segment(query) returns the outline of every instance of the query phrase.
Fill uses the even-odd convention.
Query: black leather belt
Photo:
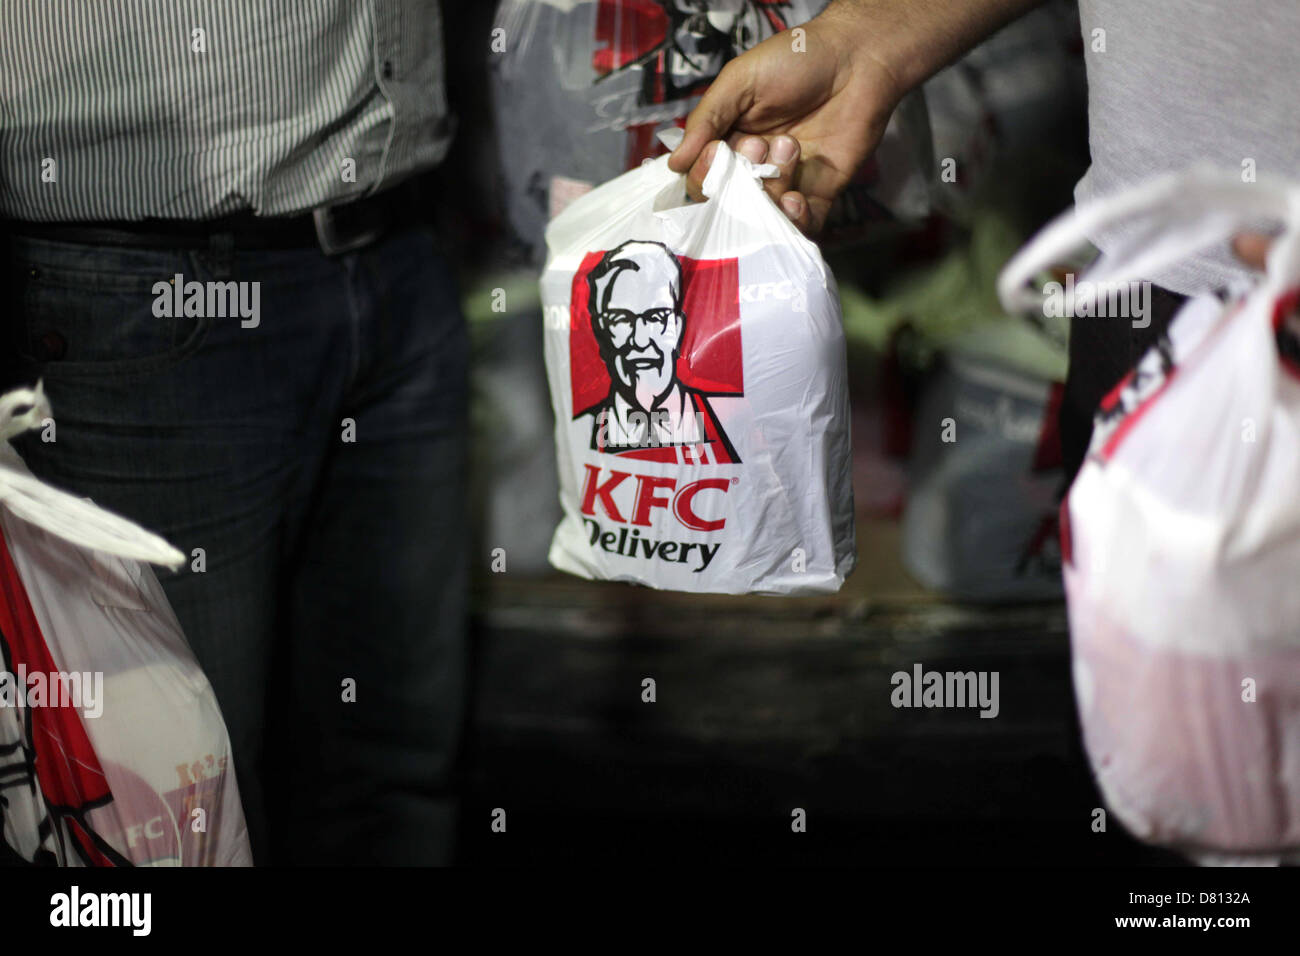
[[[410,180],[382,193],[343,204],[317,208],[311,212],[289,217],[264,217],[245,212],[210,220],[179,220],[153,219],[136,221],[70,222],[38,222],[10,221],[4,225],[13,235],[84,244],[160,249],[201,249],[211,247],[215,236],[230,236],[234,248],[281,249],[316,247],[330,257],[364,248],[391,231],[427,220],[422,180]]]

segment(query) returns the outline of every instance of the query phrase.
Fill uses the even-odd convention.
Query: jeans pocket
[[[16,250],[11,260],[14,300],[19,312],[11,327],[13,349],[28,372],[54,380],[125,378],[143,376],[168,368],[199,350],[212,322],[205,309],[191,316],[175,308],[174,275],[183,272],[193,274],[193,264],[177,253],[142,253],[34,241]]]

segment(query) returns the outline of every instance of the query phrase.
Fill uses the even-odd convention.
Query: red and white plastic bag
[[[548,556],[555,567],[588,578],[628,581],[659,588],[698,592],[794,594],[836,591],[855,564],[845,343],[834,279],[814,244],[805,239],[764,193],[758,180],[775,169],[755,166],[721,144],[703,186],[706,202],[687,203],[684,181],[661,157],[607,183],[571,204],[547,229],[549,257],[541,282],[545,322],[545,356],[554,411],[563,515]]]
[[[31,475],[6,439],[49,420],[49,407],[39,387],[0,396],[0,694],[0,809],[5,843],[28,862],[72,866],[240,866],[252,863],[227,732],[215,697],[148,562],[178,567],[185,557],[155,535],[84,500],[48,486]]]
[[[1010,262],[1000,278],[1000,295],[1008,309],[1043,302],[1025,287],[1034,275],[1098,228],[1123,222],[1135,226],[1131,245],[1105,256],[1087,292],[1116,290],[1264,220],[1281,221],[1286,229],[1270,250],[1266,275],[1252,288],[1235,289],[1226,302],[1210,295],[1187,302],[1163,337],[1100,405],[1087,460],[1062,505],[1062,547],[1078,703],[1089,757],[1108,805],[1135,835],[1205,860],[1273,863],[1300,855],[1300,363],[1300,321],[1295,313],[1300,282],[1300,188],[1278,183],[1247,183],[1195,169],[1078,209],[1050,225]],[[1075,321],[1129,321],[1115,316]]]

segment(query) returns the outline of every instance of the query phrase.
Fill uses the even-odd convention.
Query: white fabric
[[[1074,193],[1079,205],[1121,192],[1162,173],[1176,171],[1198,162],[1207,162],[1239,178],[1250,170],[1261,176],[1300,178],[1300,132],[1295,121],[1294,49],[1300,38],[1300,4],[1268,0],[1079,0],[1080,23],[1088,76],[1090,167]],[[1233,284],[1244,272],[1221,236],[1220,241],[1144,277],[1183,295],[1205,293]],[[1112,253],[1132,239],[1128,223],[1114,221],[1090,231],[1089,237],[1103,252]]]

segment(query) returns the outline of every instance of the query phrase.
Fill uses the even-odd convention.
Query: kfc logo
[[[608,252],[589,254],[575,276],[571,305],[571,372],[575,418],[590,419],[592,450],[608,454],[677,464],[734,464],[740,460],[710,400],[744,394],[736,260],[693,260],[677,256],[658,242],[629,241]]]
[[[677,478],[634,474],[612,470],[606,478],[596,466],[584,465],[586,473],[581,510],[591,546],[621,556],[686,564],[697,574],[708,568],[721,546],[720,542],[708,543],[660,539],[641,535],[653,527],[656,508],[671,513],[682,527],[695,532],[721,531],[725,526],[725,496],[732,482],[726,478],[704,478],[680,484]],[[628,501],[630,511],[615,498],[616,491],[633,485],[627,479],[634,479],[635,496]],[[601,524],[599,512],[620,527],[608,530]]]
[[[593,64],[600,79],[630,69],[639,69],[643,75],[640,98],[641,104],[660,103],[698,93],[718,74],[727,61],[789,26],[783,12],[791,6],[789,0],[601,0],[597,13],[596,30],[597,49]]]
[[[1090,452],[1102,461],[1108,460],[1123,437],[1138,419],[1149,402],[1164,389],[1176,371],[1172,343],[1167,334],[1162,333],[1151,348],[1142,356],[1136,367],[1101,400],[1095,417]]]
[[[641,75],[635,93],[617,92],[597,100],[597,111],[603,123],[629,132],[626,166],[629,170],[658,151],[653,133],[659,124],[686,115],[687,98],[703,92],[729,60],[788,27],[789,0],[600,0],[597,10],[593,62],[597,82],[634,70]]]
[[[93,866],[127,866],[131,864],[95,830],[89,818],[93,810],[112,804],[114,796],[78,712],[71,706],[0,707],[0,811],[0,816],[14,815],[16,843],[10,847],[22,857],[41,865],[55,864],[61,858]],[[19,599],[0,603],[0,666],[10,674],[25,669],[33,673],[53,673],[57,670],[5,543],[0,535],[0,586]],[[23,844],[29,830],[40,840],[36,847]],[[36,768],[52,768],[37,777]],[[7,833],[0,829],[0,841]]]

